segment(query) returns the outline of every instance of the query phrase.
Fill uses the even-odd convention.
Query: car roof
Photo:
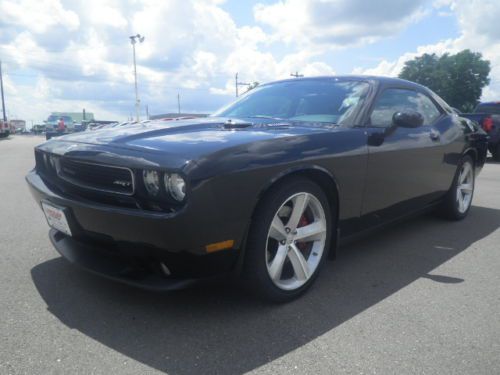
[[[303,77],[297,78],[290,78],[282,80],[275,81],[263,84],[262,86],[270,84],[280,83],[285,82],[292,82],[308,80],[325,80],[338,79],[339,81],[343,80],[360,81],[369,81],[378,83],[385,86],[398,86],[422,89],[429,90],[426,87],[417,83],[402,79],[393,77],[378,76],[368,75],[341,75],[337,76],[334,75],[330,76]]]

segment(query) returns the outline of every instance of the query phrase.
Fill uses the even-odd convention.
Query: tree
[[[481,53],[474,53],[467,49],[453,55],[447,53],[439,56],[435,54],[425,54],[407,62],[398,77],[427,86],[441,97],[452,106],[457,108],[465,112],[470,112],[478,103],[482,93],[482,89],[489,84],[490,62],[483,59]]]

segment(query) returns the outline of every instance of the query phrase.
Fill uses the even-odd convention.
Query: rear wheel
[[[318,185],[305,178],[292,178],[285,181],[273,189],[267,194],[259,205],[253,220],[248,240],[244,268],[244,277],[248,287],[262,297],[275,302],[284,302],[295,298],[305,291],[314,281],[326,256],[330,243],[332,224],[330,208],[326,195]]]
[[[459,164],[452,186],[446,196],[441,209],[441,213],[446,217],[452,220],[461,220],[468,214],[472,201],[475,185],[475,177],[474,164],[472,158],[466,154]]]

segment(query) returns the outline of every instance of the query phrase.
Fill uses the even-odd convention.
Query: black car
[[[488,135],[488,148],[491,153],[494,160],[496,161],[500,161],[500,102],[484,102],[478,104],[472,113],[463,113],[459,115],[461,116],[477,122]]]
[[[119,281],[149,289],[167,290],[223,275],[239,275],[246,285],[268,299],[282,301],[296,297],[311,285],[325,260],[333,257],[340,243],[415,213],[434,210],[453,220],[465,218],[471,205],[475,178],[486,160],[487,136],[469,120],[459,117],[442,99],[425,87],[404,80],[372,77],[322,77],[280,81],[259,86],[210,117],[169,123],[157,122],[69,135],[45,143],[35,148],[36,168],[26,176],[32,192],[43,209],[51,228],[49,238],[62,256],[86,269]]]

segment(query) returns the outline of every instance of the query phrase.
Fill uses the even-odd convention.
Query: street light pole
[[[136,117],[136,121],[139,122],[139,118],[140,100],[138,94],[137,76],[136,59],[135,45],[137,42],[141,43],[144,41],[144,37],[139,34],[132,36],[129,37],[132,45],[133,51],[134,76],[135,86],[135,99]]]

